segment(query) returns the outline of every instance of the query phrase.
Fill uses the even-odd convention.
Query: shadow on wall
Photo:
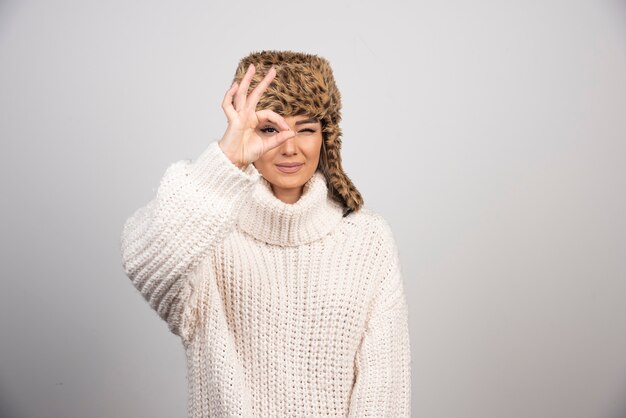
[[[621,18],[622,23],[626,24],[626,2],[622,0],[612,0],[612,2]]]
[[[17,408],[11,403],[11,399],[8,395],[4,385],[0,384],[0,417],[5,418],[27,418],[25,414],[18,412]]]
[[[18,4],[18,0],[2,0],[0,3],[0,41],[2,41],[4,32],[3,28],[9,27],[8,23],[13,15],[16,11]],[[2,407],[0,404],[0,408]]]
[[[622,397],[615,403],[614,408],[611,409],[611,414],[608,416],[611,418],[622,418],[626,417],[626,397]],[[624,380],[625,384],[624,383],[623,387],[626,388],[626,379]]]

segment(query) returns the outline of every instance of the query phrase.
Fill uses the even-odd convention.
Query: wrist
[[[248,164],[245,164],[241,161],[234,157],[232,156],[237,154],[235,153],[237,152],[231,152],[228,148],[223,146],[222,141],[218,141],[218,145],[219,147],[222,151],[233,164],[243,171],[247,168]]]

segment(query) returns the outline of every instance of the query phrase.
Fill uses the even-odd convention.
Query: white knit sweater
[[[380,215],[366,207],[343,218],[341,206],[329,196],[325,178],[319,171],[306,183],[300,200],[288,205],[274,196],[269,185],[252,164],[242,171],[229,160],[215,140],[195,161],[181,160],[167,167],[154,198],[131,215],[124,224],[121,240],[123,267],[133,284],[182,342],[187,355],[188,417],[410,417],[411,365],[407,309],[398,252],[389,224]]]

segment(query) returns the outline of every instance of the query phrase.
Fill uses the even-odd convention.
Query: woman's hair
[[[258,102],[255,110],[270,109],[283,116],[305,115],[320,120],[323,140],[318,169],[325,176],[331,196],[346,209],[344,216],[361,208],[363,204],[363,198],[342,168],[340,152],[342,131],[339,125],[341,118],[341,95],[336,85],[330,64],[325,58],[312,54],[290,51],[265,50],[253,52],[240,60],[233,80],[240,84],[250,64],[254,64],[256,71],[250,83],[248,95],[265,76],[273,64],[276,70],[276,75]]]

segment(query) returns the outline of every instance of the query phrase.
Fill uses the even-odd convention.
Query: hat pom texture
[[[302,115],[319,119],[322,127],[323,142],[318,169],[325,176],[331,197],[341,203],[346,210],[344,216],[361,208],[363,204],[363,198],[343,169],[340,156],[342,131],[339,125],[341,118],[341,95],[336,85],[330,64],[325,58],[312,54],[290,51],[266,50],[255,51],[240,60],[233,80],[240,84],[250,64],[254,64],[256,70],[249,87],[247,94],[251,92],[265,76],[273,64],[276,70],[276,75],[257,103],[256,110],[270,109],[284,117]]]

